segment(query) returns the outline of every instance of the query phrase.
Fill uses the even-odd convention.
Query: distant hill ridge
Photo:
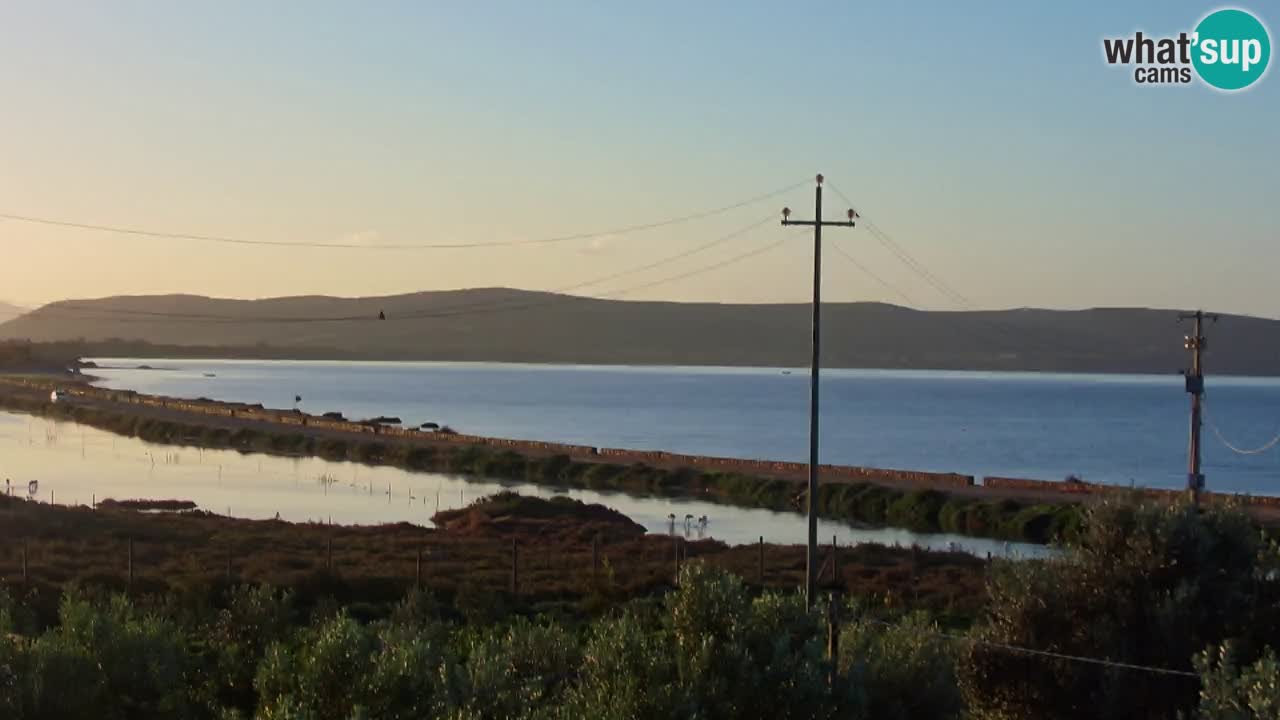
[[[16,318],[27,312],[28,309],[0,301],[0,323]]]
[[[312,358],[340,358],[755,366],[804,366],[809,362],[810,311],[807,304],[724,304],[604,300],[500,288],[487,288],[360,298],[305,296],[252,300],[218,299],[190,295],[126,296],[57,302],[0,325],[0,339],[49,341],[125,339],[163,345],[229,348],[228,355]],[[1174,309],[1114,308],[1082,310],[924,311],[870,302],[824,304],[824,364],[848,367],[1175,373],[1188,363],[1181,339],[1190,327],[1176,325]],[[1280,320],[1225,315],[1211,330],[1206,362],[1209,373],[1280,375]]]

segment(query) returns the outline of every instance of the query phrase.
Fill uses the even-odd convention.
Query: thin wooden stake
[[[418,546],[415,569],[415,588],[421,589],[422,577],[422,548]]]
[[[331,576],[333,572],[332,543],[332,537],[326,539],[326,563],[327,571]]]
[[[832,580],[834,586],[839,586],[841,582],[837,537],[833,534],[832,549]]]
[[[765,551],[764,546],[763,536],[759,536],[758,553],[758,581],[761,586],[763,586],[765,581],[765,562],[764,555]]]

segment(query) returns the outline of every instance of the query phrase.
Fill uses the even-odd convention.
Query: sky
[[[141,237],[0,220],[0,299],[31,306],[63,298],[182,292],[238,298],[315,294],[357,296],[467,287],[564,288],[655,262],[769,217],[769,222],[698,254],[576,292],[629,298],[737,302],[805,301],[810,295],[812,239],[774,222],[785,203],[802,219],[813,214],[813,175],[819,173],[951,292],[941,292],[864,228],[825,231],[824,297],[829,300],[882,300],[932,309],[1119,306],[1194,307],[1280,318],[1274,273],[1280,265],[1280,78],[1273,72],[1247,92],[1223,95],[1203,86],[1137,87],[1130,71],[1103,63],[1102,37],[1186,31],[1217,4],[1193,2],[666,2],[242,2],[0,2],[0,213],[274,242],[351,243],[356,249],[251,246]],[[501,242],[605,231],[724,207],[787,186],[791,191],[727,213],[659,228],[552,244],[444,250],[387,250],[376,245]],[[1280,3],[1243,6],[1279,28]],[[713,271],[695,272],[780,240],[778,247]],[[828,186],[825,217],[842,218],[845,204]],[[876,281],[829,248],[834,243],[885,282]]]

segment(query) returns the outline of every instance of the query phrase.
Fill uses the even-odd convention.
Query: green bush
[[[885,515],[887,521],[893,525],[926,532],[939,526],[939,514],[947,499],[945,495],[935,490],[918,490],[906,494],[897,499],[886,508]]]
[[[533,716],[533,710],[557,705],[560,696],[581,661],[580,650],[574,638],[558,625],[536,623],[518,617],[507,626],[493,629],[472,640],[465,649],[467,659],[464,670],[467,715],[481,718],[516,718]]]
[[[286,639],[286,634],[294,623],[295,614],[291,593],[278,591],[266,586],[239,586],[229,589],[226,606],[219,611],[203,633],[212,668],[203,691],[205,704],[210,708],[229,707],[251,714],[256,702],[254,686],[255,672],[269,646]]]
[[[73,591],[64,596],[59,612],[59,626],[35,640],[28,651],[23,703],[26,718],[159,718],[184,717],[190,713],[187,671],[192,662],[178,628],[155,616],[138,613],[124,597],[112,598],[105,607],[97,607]]]
[[[1133,504],[1111,497],[1090,507],[1080,535],[1069,542],[1064,556],[1052,560],[997,564],[990,582],[989,620],[977,632],[980,640],[1153,667],[1191,671],[1191,658],[1205,647],[1232,638],[1276,638],[1280,627],[1275,609],[1275,579],[1264,581],[1274,567],[1260,563],[1262,547],[1249,519],[1241,513],[1218,508],[1199,511],[1185,504]],[[978,716],[996,718],[1167,718],[1195,706],[1197,684],[1175,675],[1114,670],[1103,666],[1008,652],[992,645],[971,644],[959,672],[970,710]]]
[[[265,719],[291,717],[313,718],[317,720],[349,720],[360,706],[363,697],[358,679],[364,675],[374,648],[374,640],[367,629],[344,614],[338,614],[309,629],[295,642],[277,642],[270,646],[257,673],[255,684],[259,697],[258,717]]]
[[[586,641],[577,681],[566,693],[560,716],[567,719],[594,718],[601,720],[631,720],[637,718],[676,718],[677,697],[676,671],[667,640],[669,636],[646,626],[635,613],[626,612],[619,619],[597,622]]]
[[[1209,649],[1196,657],[1195,666],[1201,677],[1200,703],[1196,717],[1200,720],[1273,720],[1280,717],[1280,663],[1271,649],[1267,648],[1258,660],[1241,668],[1235,649],[1230,642],[1218,647]]]
[[[850,685],[859,689],[860,717],[878,720],[912,720],[916,718],[944,719],[958,717],[963,708],[956,677],[956,668],[959,654],[957,644],[941,636],[937,625],[921,614],[913,614],[895,623],[887,624],[864,618],[845,626],[841,634],[840,651],[840,667]]]

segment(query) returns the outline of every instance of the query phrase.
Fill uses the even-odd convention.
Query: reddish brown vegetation
[[[21,585],[21,554],[26,547],[29,584],[54,589],[73,581],[123,590],[127,584],[129,544],[132,540],[135,592],[184,591],[235,580],[291,587],[303,595],[329,595],[351,602],[394,602],[414,584],[421,551],[421,582],[438,593],[510,593],[513,538],[518,549],[518,599],[529,602],[631,597],[670,588],[680,548],[681,562],[699,560],[727,568],[754,584],[760,583],[759,546],[728,547],[718,541],[687,541],[642,534],[615,519],[593,528],[602,532],[596,548],[598,563],[593,564],[593,542],[561,519],[551,523],[482,512],[485,519],[458,530],[435,530],[412,525],[342,526],[233,519],[206,513],[156,514],[52,506],[13,499],[0,499],[0,576],[6,584]],[[918,604],[970,615],[984,603],[984,562],[966,555],[918,552],[873,546],[841,548],[838,575],[845,591],[884,605]],[[804,547],[767,545],[764,549],[764,586],[799,588],[804,574]]]

